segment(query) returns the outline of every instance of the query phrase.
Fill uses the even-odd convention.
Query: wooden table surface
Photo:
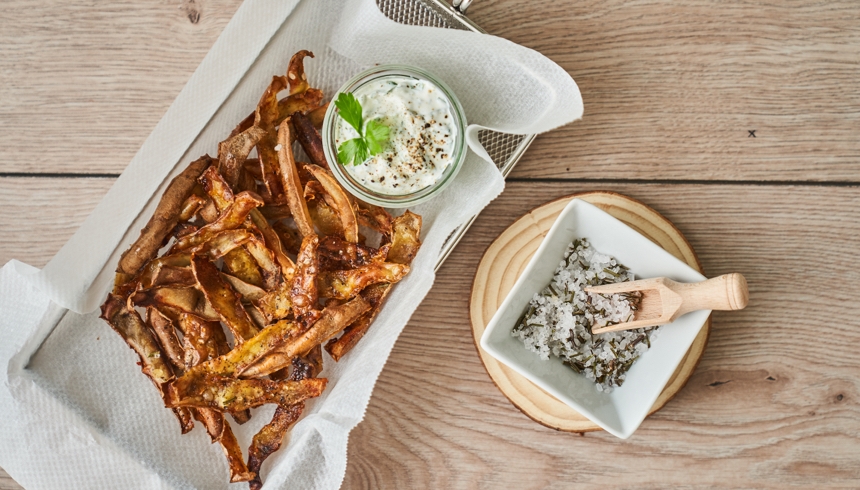
[[[478,0],[469,16],[490,32],[541,51],[569,71],[581,88],[585,106],[584,120],[538,137],[510,178],[506,192],[486,209],[438,274],[434,288],[401,335],[376,386],[365,420],[351,433],[345,488],[569,488],[580,485],[664,488],[669,487],[860,487],[860,256],[857,252],[860,224],[860,3],[853,1],[724,2],[715,0],[665,1]],[[467,308],[471,281],[482,252],[500,232],[526,211],[556,197],[586,190],[614,190],[643,201],[671,219],[693,244],[709,277],[737,270],[749,279],[752,302],[742,313],[714,313],[710,342],[695,374],[680,394],[624,442],[602,432],[579,435],[553,431],[531,421],[505,399],[483,370],[471,338]],[[0,25],[0,264],[14,257],[40,267],[52,257],[104,195],[171,103],[238,7],[240,0],[119,0],[113,1],[5,0]],[[0,490],[21,488],[0,469]]]

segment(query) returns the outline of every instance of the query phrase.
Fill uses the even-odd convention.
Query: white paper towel
[[[308,404],[305,417],[294,427],[287,445],[263,465],[265,488],[338,488],[344,476],[348,433],[362,418],[375,382],[398,335],[432,285],[439,250],[451,231],[489,203],[503,188],[503,179],[476,140],[477,128],[490,128],[512,133],[540,133],[575,120],[582,115],[582,101],[576,85],[565,71],[538,53],[496,37],[463,31],[399,25],[381,15],[372,0],[246,0],[176,100],[111,190],[69,242],[41,272],[13,260],[0,273],[0,464],[27,489],[86,488],[229,488],[227,466],[220,451],[199,428],[182,437],[175,420],[136,365],[135,355],[93,311],[108,292],[116,262],[151,214],[169,179],[202,153],[214,154],[218,143],[253,107],[273,74],[285,72],[290,56],[301,48],[313,51],[317,57],[305,61],[310,82],[330,95],[357,71],[377,63],[405,63],[425,68],[449,84],[461,100],[470,124],[470,153],[456,181],[440,197],[413,209],[423,216],[423,246],[408,277],[394,288],[389,300],[362,343],[339,363],[329,361],[322,375],[330,380],[325,394]],[[254,433],[270,418],[273,407],[257,409],[251,422],[234,428],[242,446],[247,448]]]

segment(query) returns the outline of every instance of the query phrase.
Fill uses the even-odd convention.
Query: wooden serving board
[[[642,203],[620,194],[608,192],[590,192],[567,196],[545,204],[529,212],[514,223],[489,246],[480,262],[473,282],[470,303],[470,314],[474,341],[482,361],[492,380],[507,398],[526,415],[540,424],[562,431],[579,432],[601,430],[598,426],[571,408],[498,361],[480,348],[479,341],[488,323],[539,246],[557,217],[570,200],[578,198],[597,206],[630,226],[703,274],[702,268],[693,249],[678,229],[663,216]],[[709,318],[648,415],[660,409],[686,384],[701,357],[707,343],[711,322]]]

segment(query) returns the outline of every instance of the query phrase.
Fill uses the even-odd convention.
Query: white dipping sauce
[[[362,106],[364,122],[376,119],[390,128],[389,139],[382,152],[357,165],[346,164],[343,168],[366,188],[378,193],[390,195],[411,194],[436,183],[453,161],[456,139],[460,137],[452,108],[444,92],[431,82],[423,79],[395,75],[377,79],[363,85],[352,93]],[[359,136],[353,128],[341,118],[337,118],[336,145]]]

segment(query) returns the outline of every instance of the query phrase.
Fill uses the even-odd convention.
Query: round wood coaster
[[[541,424],[561,431],[580,432],[600,430],[598,426],[562,402],[558,400],[489,355],[480,348],[479,341],[488,323],[537,249],[557,217],[572,198],[579,198],[597,206],[630,226],[700,272],[702,268],[694,251],[681,233],[672,223],[655,211],[642,203],[620,194],[608,192],[590,192],[568,196],[545,204],[529,212],[510,226],[488,247],[478,267],[473,283],[470,301],[470,313],[473,336],[480,358],[493,381],[507,398],[526,415]],[[648,415],[663,407],[687,382],[699,361],[707,343],[711,322],[709,318]]]

